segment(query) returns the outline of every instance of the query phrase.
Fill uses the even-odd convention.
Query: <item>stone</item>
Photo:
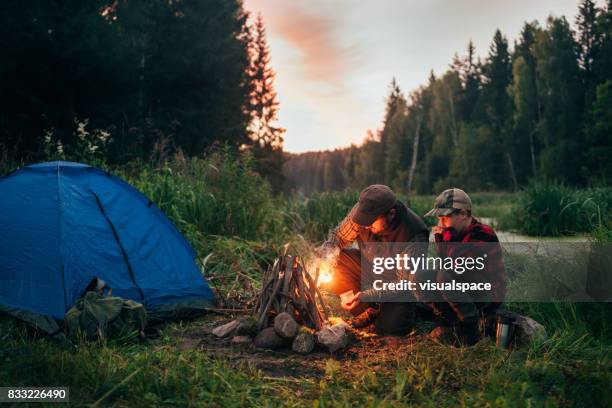
[[[299,326],[292,316],[288,313],[284,312],[277,315],[274,320],[274,328],[277,334],[282,337],[287,339],[291,339],[295,338],[299,330]]]
[[[243,345],[252,343],[252,339],[248,336],[244,335],[237,335],[232,338],[231,343],[237,345]]]
[[[539,341],[548,339],[545,327],[541,324],[528,316],[517,315],[514,322],[515,327],[515,331],[514,335],[516,343],[522,345],[527,345],[534,341]]]
[[[315,344],[315,338],[313,334],[306,330],[300,330],[296,337],[294,339],[292,343],[292,350],[297,353],[302,354],[307,354],[313,351]]]
[[[329,352],[333,353],[345,347],[349,344],[350,336],[350,328],[346,323],[342,322],[326,327],[315,334],[317,343],[329,350]]]
[[[256,318],[252,316],[245,316],[238,318],[239,324],[234,333],[235,335],[239,335],[254,336],[257,334],[257,327],[258,323]]]
[[[212,334],[216,336],[216,337],[223,338],[227,337],[234,333],[234,331],[239,327],[240,323],[238,319],[236,319],[232,321],[223,325],[219,326],[214,329],[213,328]]]
[[[269,327],[264,329],[255,337],[254,342],[255,346],[259,348],[272,349],[277,349],[285,346],[289,343],[287,340],[278,335],[273,327]]]

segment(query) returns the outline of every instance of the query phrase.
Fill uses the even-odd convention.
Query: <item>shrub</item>
[[[158,169],[146,165],[133,177],[128,176],[130,182],[151,199],[191,238],[198,234],[211,235],[239,236],[244,239],[262,239],[270,235],[275,229],[279,213],[274,204],[270,187],[267,182],[254,171],[249,156],[237,157],[228,151],[214,152],[205,158],[185,158],[179,154]]]
[[[591,232],[597,225],[606,223],[612,216],[612,188],[604,187],[579,190],[571,188],[559,183],[549,183],[538,181],[529,185],[520,193],[512,210],[503,222],[506,227],[514,228],[527,235],[555,236],[585,232]]]

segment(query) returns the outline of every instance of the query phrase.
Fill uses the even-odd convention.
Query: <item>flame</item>
[[[329,261],[323,260],[322,260],[319,265],[319,274],[318,279],[317,286],[320,286],[322,284],[331,282],[333,275],[332,267]]]

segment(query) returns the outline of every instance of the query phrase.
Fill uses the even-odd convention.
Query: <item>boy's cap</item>
[[[356,211],[352,217],[353,222],[362,226],[369,226],[375,221],[377,217],[385,213],[395,206],[397,199],[395,194],[387,185],[375,184],[367,187],[360,193],[359,200]]]
[[[433,217],[449,215],[456,210],[472,210],[472,203],[470,198],[463,190],[456,188],[452,188],[444,191],[435,199],[434,208],[432,209],[423,216],[428,217]]]

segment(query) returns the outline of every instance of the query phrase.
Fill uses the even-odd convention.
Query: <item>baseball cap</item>
[[[463,190],[456,188],[452,188],[443,191],[435,200],[433,209],[432,209],[423,216],[428,217],[432,217],[449,215],[456,210],[464,209],[468,210],[472,210],[472,203],[470,198]]]
[[[366,187],[360,194],[356,212],[352,216],[353,222],[362,226],[369,226],[375,221],[377,217],[385,213],[395,206],[397,199],[395,194],[388,186],[380,184],[376,184]]]

